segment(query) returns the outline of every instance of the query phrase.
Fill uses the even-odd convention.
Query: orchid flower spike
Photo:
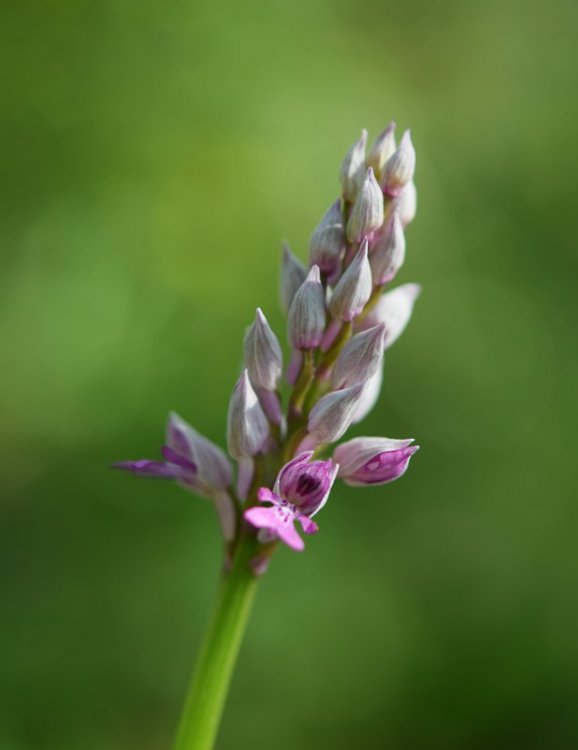
[[[398,478],[404,474],[407,469],[411,458],[420,447],[411,445],[414,439],[397,440],[378,437],[358,437],[338,446],[334,452],[334,460],[339,463],[338,476],[347,484],[354,486],[385,484]]]
[[[245,511],[244,517],[253,526],[265,532],[260,538],[269,541],[278,538],[294,550],[300,551],[304,549],[304,543],[294,526],[295,522],[299,522],[305,534],[312,534],[318,532],[318,525],[310,519],[323,507],[327,500],[339,467],[330,460],[310,462],[313,452],[309,451],[300,454],[285,465],[278,474],[273,490],[263,487],[258,491],[258,498],[262,502],[271,504],[267,507],[255,506]]]

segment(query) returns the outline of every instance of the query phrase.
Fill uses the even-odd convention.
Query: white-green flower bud
[[[414,283],[407,283],[391,290],[382,295],[375,306],[361,322],[361,328],[365,329],[381,323],[385,324],[385,349],[389,348],[401,335],[411,318],[415,302],[421,291],[421,285]]]
[[[295,256],[291,251],[287,243],[283,243],[282,250],[282,259],[280,279],[279,294],[282,311],[287,314],[294,296],[297,290],[306,278],[307,272],[304,266]]]
[[[364,388],[363,383],[358,385],[329,393],[320,399],[310,412],[308,420],[308,431],[311,439],[319,443],[331,443],[341,438],[350,425]]]
[[[256,455],[262,448],[269,433],[269,426],[265,415],[261,407],[256,394],[251,385],[249,378],[248,371],[244,370],[234,389],[229,405],[227,428],[227,442],[230,455],[239,460]]]
[[[384,198],[382,190],[374,176],[373,169],[369,166],[361,189],[358,193],[347,226],[347,239],[352,243],[360,243],[364,237],[369,236],[383,225],[384,217]]]
[[[404,263],[406,244],[399,209],[395,207],[387,223],[386,230],[374,247],[369,258],[374,286],[380,286],[392,280]]]
[[[337,318],[343,321],[352,321],[364,308],[372,292],[372,279],[371,270],[368,259],[368,241],[364,240],[354,259],[341,277],[335,288],[329,303],[329,309],[333,317]]]
[[[256,389],[264,389],[268,391],[276,391],[282,374],[282,354],[278,339],[273,332],[260,308],[257,308],[255,322],[247,329],[244,340],[244,350],[245,362],[252,386]]]
[[[325,328],[326,319],[325,300],[325,291],[321,283],[319,267],[315,264],[310,270],[305,280],[295,294],[289,311],[288,322],[288,338],[292,348],[301,350],[319,347]]]
[[[377,137],[370,150],[367,159],[367,165],[373,167],[376,178],[379,180],[386,162],[392,156],[396,149],[395,134],[396,123],[392,121]]]
[[[385,327],[382,323],[352,337],[347,343],[341,352],[334,366],[331,377],[332,389],[340,389],[363,383],[373,376],[380,366],[383,356]]]
[[[400,196],[396,200],[397,206],[399,210],[402,226],[405,228],[415,217],[417,209],[417,192],[415,184],[413,180],[411,180],[402,191]]]
[[[346,241],[340,200],[336,200],[324,215],[311,236],[309,257],[311,265],[315,264],[319,266],[320,271],[330,277],[339,271],[341,261],[346,249]]]
[[[365,154],[367,139],[367,131],[363,129],[359,140],[352,145],[346,154],[341,166],[339,177],[342,189],[343,198],[347,201],[353,203],[360,188],[363,181],[366,170]]]
[[[408,183],[413,179],[416,161],[416,154],[411,139],[410,131],[406,130],[403,135],[399,146],[386,163],[384,167],[381,182],[384,193],[392,197],[398,196]]]

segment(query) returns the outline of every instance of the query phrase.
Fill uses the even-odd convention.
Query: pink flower
[[[264,542],[278,538],[294,550],[300,551],[304,549],[304,543],[295,527],[295,522],[299,522],[304,533],[311,534],[318,532],[318,525],[310,519],[323,507],[327,500],[339,467],[330,460],[310,462],[313,452],[309,451],[300,454],[285,465],[278,474],[273,491],[263,486],[258,492],[258,497],[261,502],[270,503],[269,507],[256,506],[245,511],[244,517],[252,525],[262,531],[261,537]]]
[[[339,477],[347,484],[355,486],[383,484],[393,481],[403,475],[407,469],[410,459],[420,446],[412,446],[413,439],[405,439],[399,440],[377,437],[358,437],[338,446],[334,452],[334,457],[339,463]]]

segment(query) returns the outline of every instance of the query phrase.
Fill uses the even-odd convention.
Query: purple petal
[[[290,506],[286,505],[282,506],[276,505],[269,507],[253,507],[244,512],[244,517],[249,523],[257,528],[265,529],[274,533],[291,548],[295,550],[300,551],[304,549],[304,543],[294,527],[294,523],[296,516]]]
[[[194,462],[184,456],[177,453],[167,445],[162,447],[162,454],[167,461],[171,463],[186,469],[195,473],[197,472],[197,467]]]
[[[300,513],[298,516],[298,519],[305,534],[313,534],[318,532],[319,528],[317,524],[312,520],[306,516]]]
[[[257,495],[258,499],[262,502],[270,502],[276,505],[282,503],[282,499],[276,493],[265,487],[261,487],[258,491]]]
[[[286,523],[276,529],[277,532],[282,541],[295,551],[303,551],[305,545],[303,540],[299,535],[292,523]]]
[[[281,469],[275,488],[281,496],[293,504],[304,514],[310,516],[317,512],[326,501],[336,474],[336,468],[331,460],[310,462],[312,452],[305,452],[300,454]]]
[[[139,460],[135,461],[125,461],[112,464],[112,468],[129,471],[139,476],[143,476],[153,478],[173,479],[180,478],[183,472],[179,467],[163,462],[147,460]]]

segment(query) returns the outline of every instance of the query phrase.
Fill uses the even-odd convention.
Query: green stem
[[[259,580],[250,567],[249,562],[259,548],[254,538],[244,534],[240,541],[231,571],[222,574],[213,615],[205,635],[204,641],[186,701],[173,750],[212,750],[216,737],[229,686]]]

